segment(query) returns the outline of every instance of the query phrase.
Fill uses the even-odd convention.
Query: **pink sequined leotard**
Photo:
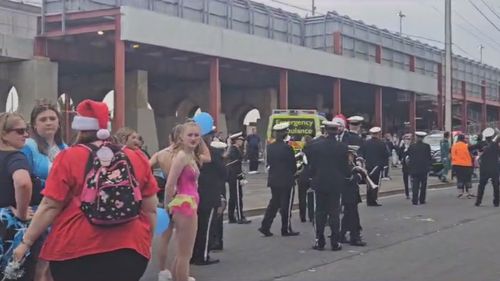
[[[177,187],[176,185],[177,192],[174,198],[168,205],[169,210],[173,213],[179,212],[185,215],[190,216],[196,214],[198,206],[199,200],[197,181],[199,175],[199,171],[191,165],[186,165],[182,171],[177,181]]]

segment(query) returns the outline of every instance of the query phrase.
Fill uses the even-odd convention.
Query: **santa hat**
[[[72,129],[80,131],[97,131],[97,138],[103,140],[110,138],[110,133],[108,129],[107,130],[109,119],[109,110],[106,104],[102,102],[97,102],[92,100],[86,99],[79,104],[76,109],[78,115],[74,117],[72,124]]]

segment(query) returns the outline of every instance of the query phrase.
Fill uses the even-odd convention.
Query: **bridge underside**
[[[375,125],[382,126],[385,132],[395,132],[436,129],[442,127],[442,107],[437,95],[425,95],[399,89],[264,65],[131,41],[125,41],[120,37],[121,21],[118,9],[77,13],[68,16],[65,33],[60,31],[61,17],[57,15],[47,18],[47,33],[35,41],[35,58],[31,60],[0,65],[1,92],[0,101],[5,104],[9,87],[15,86],[20,94],[21,106],[20,111],[27,115],[32,106],[32,102],[23,102],[35,98],[45,98],[55,100],[64,94],[65,99],[59,100],[65,114],[65,129],[68,139],[72,134],[68,128],[75,105],[85,98],[103,100],[110,91],[114,91],[114,106],[113,127],[117,128],[126,125],[134,128],[145,137],[146,143],[151,151],[166,145],[167,135],[173,126],[191,116],[199,109],[209,112],[214,116],[219,131],[227,133],[244,130],[243,121],[247,113],[256,108],[259,112],[260,118],[255,125],[263,138],[268,124],[268,119],[273,109],[282,108],[315,109],[329,117],[339,113],[346,115],[363,115],[366,120],[365,129]],[[467,110],[456,110],[457,124],[464,130],[478,122],[498,122],[498,108],[493,106],[484,107],[478,104],[459,101],[454,107]],[[30,82],[29,77],[41,77]],[[470,118],[459,118],[467,113]],[[15,64],[18,70],[14,75]]]

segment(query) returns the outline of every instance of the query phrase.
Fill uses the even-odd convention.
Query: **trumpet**
[[[357,155],[357,151],[359,148],[359,146],[349,146],[350,157],[350,161],[352,166],[353,167],[351,171],[352,173],[356,172],[360,174],[366,182],[367,188],[374,190],[374,189],[378,189],[379,186],[372,181],[367,170],[366,171],[365,159]]]

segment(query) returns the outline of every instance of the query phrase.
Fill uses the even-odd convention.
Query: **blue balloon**
[[[212,117],[209,113],[203,112],[202,112],[194,116],[193,120],[200,126],[202,135],[205,135],[209,133],[213,130],[214,122],[213,118]]]
[[[170,222],[170,218],[165,209],[161,208],[157,208],[157,220],[155,232],[155,235],[158,236],[162,235],[168,228]]]

